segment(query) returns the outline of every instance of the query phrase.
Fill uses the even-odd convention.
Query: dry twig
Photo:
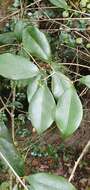
[[[86,153],[88,150],[90,146],[90,140],[89,140],[82,152],[81,154],[75,163],[74,167],[70,176],[69,181],[70,183],[73,178],[76,170],[78,166],[80,161],[81,161],[83,157]]]

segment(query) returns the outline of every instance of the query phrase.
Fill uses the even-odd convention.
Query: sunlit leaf
[[[68,88],[72,87],[72,83],[71,83],[70,79],[60,72],[56,72],[53,76],[52,74],[52,91],[54,95],[54,96],[57,100]]]
[[[73,133],[79,126],[82,119],[83,111],[81,102],[74,88],[70,88],[66,90],[65,93],[62,94],[62,96],[60,96],[56,109],[56,115],[55,117],[56,123],[61,132],[62,137],[65,138],[66,138],[72,134],[73,134]]]
[[[15,80],[24,79],[31,78],[37,75],[39,70],[38,70],[37,66],[28,60],[29,59],[24,58],[21,56],[16,55],[8,53],[4,53],[6,54],[1,54],[0,57],[0,75],[4,76],[3,77]]]
[[[32,98],[39,86],[39,81],[41,77],[39,74],[38,76],[31,79],[28,86],[27,90],[27,94],[28,102],[30,102]]]
[[[47,61],[45,62],[49,61],[50,57],[51,59],[51,52],[49,44],[44,34],[44,33],[41,32],[37,27],[31,26],[32,27],[27,27],[23,32],[23,45],[26,50],[27,51],[34,56],[35,56],[41,59],[42,60]]]
[[[35,190],[39,189],[37,190],[76,190],[76,188],[63,177],[50,174],[46,173],[38,173],[38,174],[27,176],[26,179],[31,186],[31,189]]]
[[[63,8],[64,9],[68,9],[68,6],[66,1],[64,0],[49,0],[51,3],[57,7]]]
[[[31,120],[32,124],[36,129],[38,133],[42,133],[43,132],[48,128],[50,127],[54,120],[55,104],[55,102],[53,96],[50,91],[48,87],[45,85],[43,85],[39,87],[36,92],[32,98],[32,100],[29,105],[29,117],[27,117]]]
[[[12,139],[10,138],[8,130],[4,124],[5,123],[0,122],[0,152],[2,153],[9,163],[17,173],[18,175],[23,176],[24,174],[24,163],[22,159],[19,155],[15,148],[15,147],[12,142]]]
[[[86,75],[88,76],[83,76],[80,80],[81,83],[84,84],[89,88],[90,88],[90,75]]]

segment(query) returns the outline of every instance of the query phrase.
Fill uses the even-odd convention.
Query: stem
[[[15,83],[12,89],[12,102],[13,106],[12,104],[11,117],[11,123],[12,131],[12,135],[13,143],[15,139],[14,126],[14,115],[15,107],[14,103],[15,103],[16,92],[16,88]]]
[[[10,170],[10,190],[12,190],[12,185],[13,187],[12,183],[13,185],[13,176]]]
[[[28,190],[27,186],[26,186],[18,175],[12,167],[3,154],[0,152],[0,156],[11,170],[20,183],[24,188],[26,190]]]
[[[23,7],[22,0],[20,0],[20,4],[21,14],[21,19],[23,16]]]

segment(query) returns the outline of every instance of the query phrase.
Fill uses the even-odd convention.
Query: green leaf
[[[54,96],[57,100],[68,88],[72,87],[72,81],[71,83],[70,79],[60,72],[56,72],[53,76],[52,74],[52,81],[51,85],[52,87],[52,91],[54,95]]]
[[[4,53],[6,54],[1,54],[0,57],[0,75],[4,76],[3,77],[15,80],[17,80],[31,78],[37,75],[39,70],[38,69],[36,65],[35,65],[31,62],[25,58],[24,58],[20,56],[8,53]]]
[[[35,190],[29,185],[27,186],[28,190]]]
[[[20,5],[20,0],[14,0],[13,6],[16,8],[18,8]]]
[[[47,62],[51,59],[51,52],[49,44],[44,34],[44,33],[41,32],[37,27],[31,26],[30,28],[30,26],[26,28],[23,32],[23,45],[26,50],[27,51],[32,54],[32,55],[37,57]]]
[[[23,176],[24,174],[24,163],[23,161],[18,154],[18,153],[15,148],[15,147],[12,142],[11,138],[10,138],[8,130],[4,124],[5,123],[0,122],[0,152],[2,153],[9,163],[17,173],[19,176]]]
[[[32,79],[33,78],[27,78],[29,79],[24,79],[18,80],[16,81],[16,85],[18,89],[22,89],[27,86],[28,86],[30,82]]]
[[[9,186],[9,181],[5,182],[3,182],[0,186],[0,190],[8,190],[10,185]]]
[[[27,91],[28,102],[30,103],[30,102],[32,98],[39,86],[39,81],[41,77],[39,74],[38,76],[31,79],[28,86]]]
[[[16,42],[16,38],[14,32],[8,32],[0,34],[0,44],[12,44],[15,40]]]
[[[37,190],[76,190],[76,188],[63,177],[50,174],[46,173],[37,173],[39,174],[31,175],[26,177],[27,182],[31,184],[31,189],[35,190],[39,189]]]
[[[74,88],[70,88],[66,90],[65,93],[62,94],[62,96],[60,96],[58,103],[57,103],[55,119],[56,121],[56,123],[61,132],[62,137],[65,138],[66,138],[72,134],[73,134],[73,133],[79,126],[82,119],[83,111],[81,102]]]
[[[19,190],[17,183],[13,188],[12,190]]]
[[[89,88],[90,88],[90,75],[86,75],[88,76],[83,76],[80,80],[81,83],[84,84]]]
[[[21,20],[20,20],[18,21],[17,21],[15,26],[14,33],[17,39],[20,41],[22,40],[22,33],[26,25],[26,23]]]
[[[55,104],[54,98],[53,97],[48,87],[46,86],[48,85],[43,85],[39,87],[36,92],[32,98],[32,100],[29,105],[29,119],[31,120],[32,124],[36,129],[39,134],[43,132],[48,128],[49,128],[54,120]]]
[[[57,7],[62,8],[67,10],[69,8],[66,1],[64,0],[49,0],[51,3]]]

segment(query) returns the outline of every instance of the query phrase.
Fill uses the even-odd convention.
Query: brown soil
[[[8,9],[12,3],[14,1],[12,0],[4,0],[6,1],[0,0],[0,19],[3,19],[6,15],[7,17]],[[5,25],[7,21],[7,18],[6,21],[1,22],[0,25],[0,30],[3,30],[3,28]]]

